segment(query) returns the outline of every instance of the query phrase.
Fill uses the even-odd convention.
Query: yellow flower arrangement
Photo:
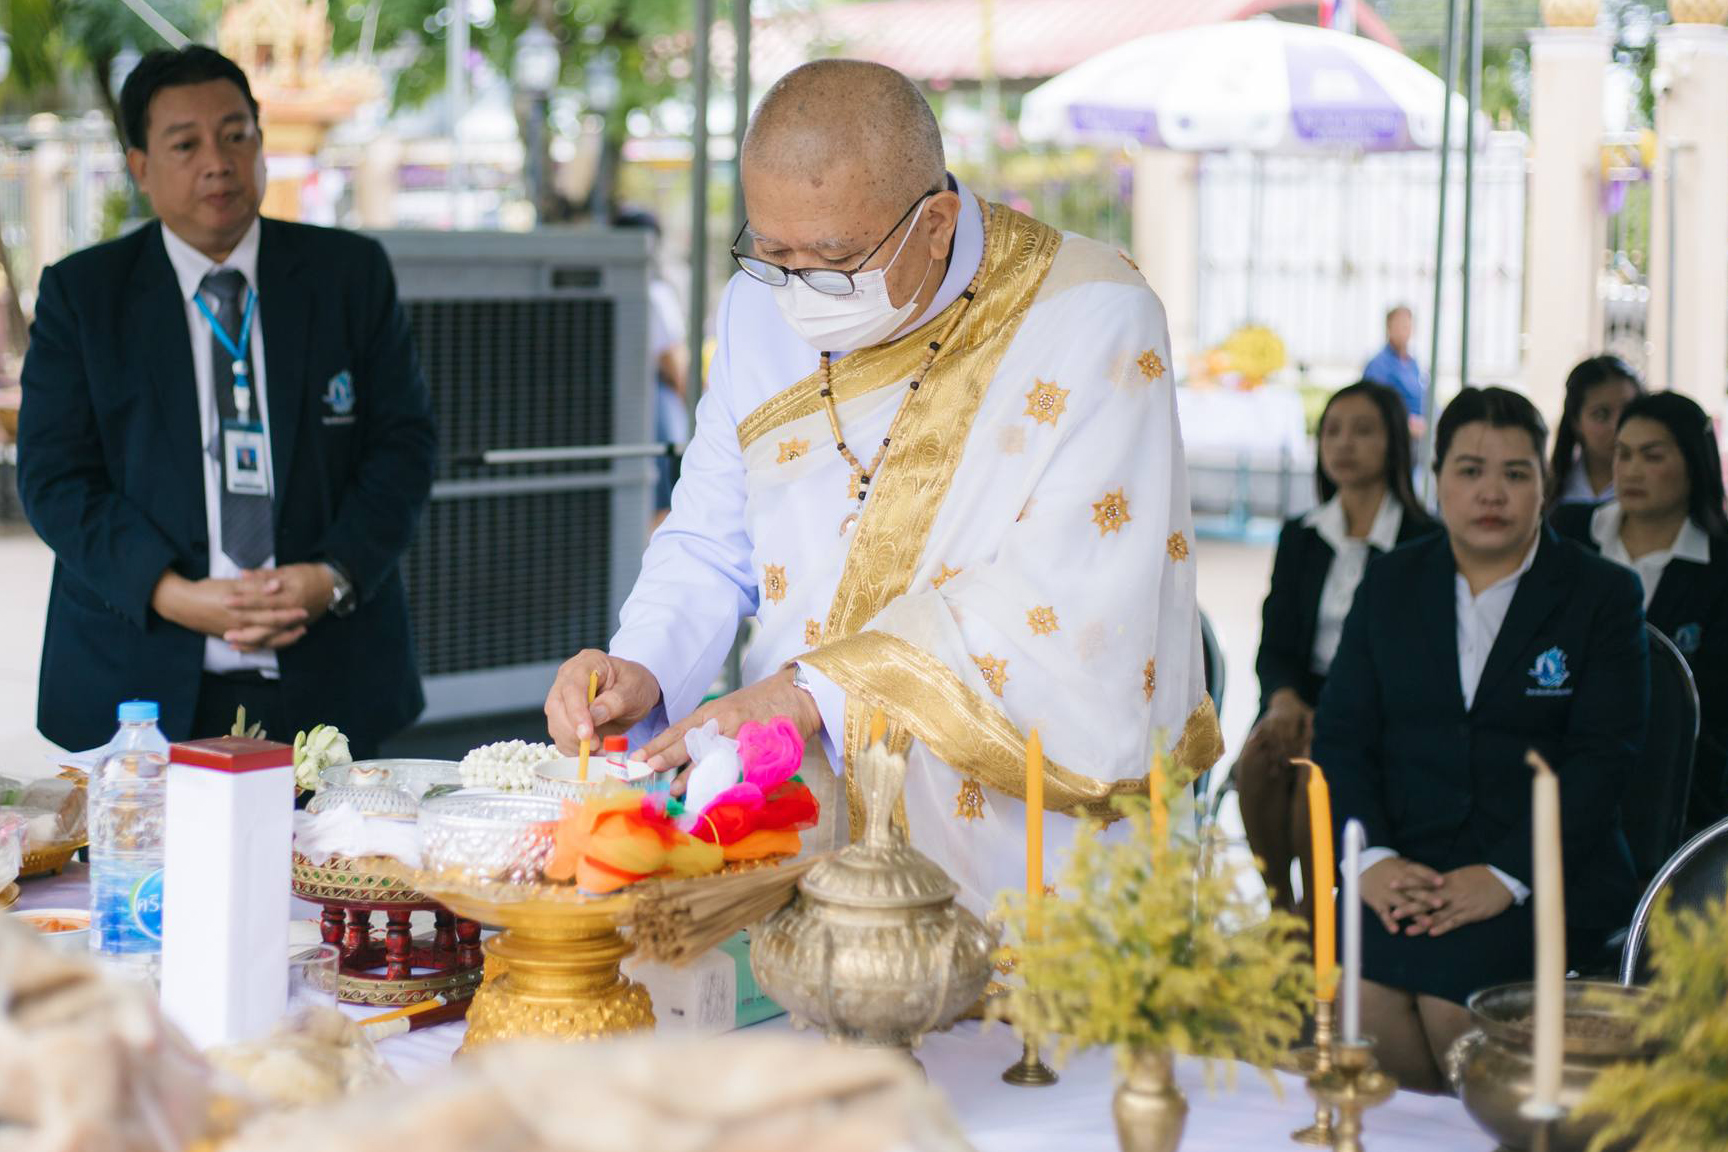
[[[1672,911],[1665,895],[1654,907],[1649,926],[1652,1002],[1638,1020],[1637,1040],[1658,1050],[1648,1062],[1618,1064],[1602,1072],[1577,1109],[1580,1114],[1608,1118],[1591,1143],[1591,1152],[1625,1146],[1632,1152],[1690,1152],[1728,1147],[1728,964],[1728,899],[1716,899],[1698,910]]]
[[[1006,893],[999,907],[1019,977],[998,1008],[1027,1037],[1054,1038],[1058,1061],[1085,1047],[1113,1047],[1123,1057],[1136,1050],[1166,1050],[1211,1060],[1238,1060],[1267,1069],[1281,1059],[1298,1037],[1313,987],[1302,921],[1283,912],[1264,915],[1240,889],[1235,869],[1217,867],[1211,847],[1182,840],[1154,849],[1149,801],[1123,798],[1116,805],[1134,834],[1111,844],[1089,833],[1078,835],[1057,889],[1073,898],[1046,898],[1030,920],[1024,895]],[[1166,805],[1172,805],[1186,784],[1176,772],[1164,785]]]

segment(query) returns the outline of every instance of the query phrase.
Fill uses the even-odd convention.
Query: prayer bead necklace
[[[858,477],[857,506],[842,521],[838,534],[845,536],[859,520],[873,478],[886,457],[894,435],[934,362],[956,329],[976,294],[977,286],[983,272],[984,262],[980,261],[979,270],[960,297],[961,305],[939,337],[931,341],[919,367],[912,377],[907,395],[891,421],[888,432],[867,469],[848,447],[842,433],[831,381],[831,353],[823,351],[820,358],[820,393],[838,452]]]

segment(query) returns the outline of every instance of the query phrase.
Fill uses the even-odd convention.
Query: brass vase
[[[1188,1113],[1188,1103],[1173,1078],[1173,1054],[1167,1049],[1136,1049],[1129,1052],[1125,1070],[1114,1096],[1113,1113],[1122,1152],[1175,1152],[1181,1141]]]

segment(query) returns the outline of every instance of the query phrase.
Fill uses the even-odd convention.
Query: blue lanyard
[[[251,404],[248,353],[257,297],[256,292],[249,289],[243,313],[240,335],[237,343],[224,329],[203,298],[202,293],[195,293],[194,300],[208,322],[213,333],[222,346],[231,355],[235,407],[241,422],[248,420]]]

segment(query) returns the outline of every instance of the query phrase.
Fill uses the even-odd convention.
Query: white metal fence
[[[1197,321],[1202,346],[1211,346],[1250,320],[1270,327],[1284,340],[1292,362],[1309,368],[1321,381],[1351,379],[1383,343],[1383,314],[1396,303],[1408,304],[1415,314],[1417,355],[1427,360],[1438,203],[1438,154],[1414,153],[1329,158],[1214,155],[1203,158],[1200,173],[1200,278]],[[1477,157],[1472,279],[1471,376],[1478,382],[1514,381],[1521,375],[1527,140],[1521,133],[1493,133]],[[1454,156],[1448,205],[1450,240],[1443,294],[1441,378],[1456,373],[1461,297],[1463,178],[1461,156]]]

